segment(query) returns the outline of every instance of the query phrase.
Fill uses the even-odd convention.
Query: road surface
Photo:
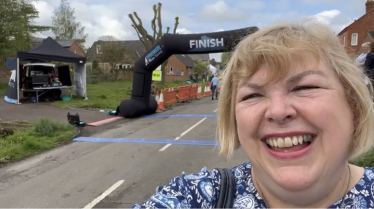
[[[183,171],[187,173],[199,172],[204,166],[210,169],[217,167],[231,167],[248,160],[245,154],[240,148],[230,160],[218,155],[217,147],[212,146],[141,143],[129,143],[125,142],[111,143],[75,142],[70,144],[39,155],[19,163],[0,169],[0,208],[15,208],[68,208],[129,208],[135,203],[143,201],[153,194],[157,186],[167,184],[171,178],[181,175]],[[141,118],[126,122],[116,128],[105,131],[92,137],[101,138],[131,138],[177,140],[214,141],[215,137],[216,118],[206,117],[199,117]],[[162,115],[179,114],[211,115],[216,113],[217,100],[212,101],[209,97],[189,103],[181,105],[162,113]]]

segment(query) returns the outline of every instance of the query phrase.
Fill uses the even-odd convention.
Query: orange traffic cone
[[[157,112],[160,112],[164,110],[165,109],[164,104],[163,91],[161,88],[161,91],[158,102]]]

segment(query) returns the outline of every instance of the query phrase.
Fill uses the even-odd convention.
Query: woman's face
[[[297,67],[281,80],[274,83],[262,84],[269,70],[265,64],[250,78],[239,83],[237,91],[236,106],[236,117],[239,140],[257,173],[271,186],[293,191],[301,191],[317,183],[321,184],[329,178],[334,178],[334,172],[346,166],[350,141],[353,134],[353,114],[350,106],[346,98],[344,90],[333,70],[323,63],[313,67],[309,65]]]

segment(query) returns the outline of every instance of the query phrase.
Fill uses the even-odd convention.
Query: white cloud
[[[150,23],[153,16],[152,4],[147,0],[138,1],[136,0],[128,0],[124,11],[124,6],[122,3],[114,1],[108,1],[107,4],[88,4],[88,0],[73,0],[69,2],[71,7],[75,9],[76,20],[80,22],[85,28],[85,32],[89,34],[85,45],[87,48],[102,35],[112,35],[123,40],[134,40],[138,38],[128,14],[136,11],[141,19],[145,28],[150,32],[151,25]],[[51,16],[54,9],[59,6],[59,1],[53,0],[41,0],[33,4],[39,12],[39,18],[35,21],[37,24],[48,25],[52,24]],[[163,8],[162,13],[163,27],[163,31],[166,31],[166,27],[170,26],[172,32],[173,29],[176,15]],[[186,14],[186,17],[180,15],[180,19],[183,19],[178,28],[180,33],[192,33],[184,27],[187,25],[194,26],[196,21],[194,20]],[[41,37],[53,36],[52,32],[48,31],[41,34],[35,34]]]
[[[329,3],[329,7],[334,9],[324,11],[314,14],[307,13],[308,6],[297,8],[294,11],[290,10],[290,4],[294,2],[290,0],[280,0],[271,2],[262,0],[206,0],[202,3],[198,3],[194,1],[189,2],[182,0],[163,0],[162,15],[163,32],[168,25],[171,32],[174,28],[175,16],[179,17],[178,33],[185,34],[229,30],[253,26],[265,26],[274,22],[299,20],[303,18],[312,16],[330,25],[337,32],[349,24],[353,18],[357,18],[363,14],[365,10],[365,0],[347,0],[343,5],[340,1],[334,0],[303,0],[306,4]],[[86,41],[86,47],[90,47],[101,35],[112,35],[123,40],[133,40],[138,39],[137,35],[128,16],[129,13],[136,11],[143,22],[144,27],[150,32],[151,26],[150,22],[153,17],[152,5],[159,2],[156,0],[126,0],[126,4],[121,1],[107,0],[104,4],[104,1],[80,0],[69,0],[70,4],[75,10],[76,19],[85,27],[88,37]],[[51,16],[54,9],[59,6],[60,0],[40,0],[33,3],[40,13],[36,23],[43,25],[51,25]],[[43,37],[53,35],[50,31],[43,34],[38,34]],[[350,6],[350,9],[344,8]]]
[[[326,24],[330,24],[332,19],[339,15],[340,13],[341,15],[341,12],[337,10],[332,10],[328,11],[324,11],[319,13],[313,16],[316,18],[316,19]]]
[[[223,0],[219,1],[214,4],[209,5],[205,5],[203,9],[199,14],[199,17],[209,20],[223,21],[228,22],[240,20],[246,16],[244,12],[236,8],[230,7],[223,1],[221,1]]]
[[[177,28],[176,32],[179,34],[190,34],[193,33],[185,28]]]
[[[81,1],[71,1],[70,3],[71,7],[75,9],[75,14],[76,18],[85,28],[85,32],[88,33],[88,37],[86,41],[86,46],[87,48],[91,46],[93,42],[97,40],[99,36],[106,35],[112,35],[120,39],[128,39],[135,38],[133,28],[132,30],[131,26],[128,21],[122,21],[121,14],[109,7],[104,5],[88,5]],[[39,12],[39,17],[36,22],[43,25],[52,25],[51,15],[52,17],[52,11],[59,5],[53,4],[53,1],[42,0],[34,4]],[[42,34],[36,34],[42,37],[52,36],[53,34],[49,31]],[[128,25],[124,25],[124,23],[128,23]]]
[[[198,17],[199,17],[205,20],[211,20],[216,21],[222,23],[228,22],[232,23],[235,22],[237,23],[244,22],[250,17],[250,12],[260,10],[266,6],[262,1],[258,0],[242,1],[238,1],[232,6],[230,6],[223,1],[224,0],[220,0],[213,4],[205,5],[202,10],[198,13]]]
[[[335,33],[339,33],[342,29],[349,25],[351,22],[347,17],[338,10],[331,10],[327,11],[324,11],[312,16],[314,17],[318,20],[326,24],[330,25]]]

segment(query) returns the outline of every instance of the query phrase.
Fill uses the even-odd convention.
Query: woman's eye
[[[302,90],[300,91],[305,90],[316,89],[320,87],[314,86],[299,86],[295,88],[294,87],[294,91],[299,91]]]
[[[250,94],[242,98],[244,99],[241,100],[245,101],[244,100],[256,98],[256,97],[260,97],[263,95],[256,93],[254,94]]]

